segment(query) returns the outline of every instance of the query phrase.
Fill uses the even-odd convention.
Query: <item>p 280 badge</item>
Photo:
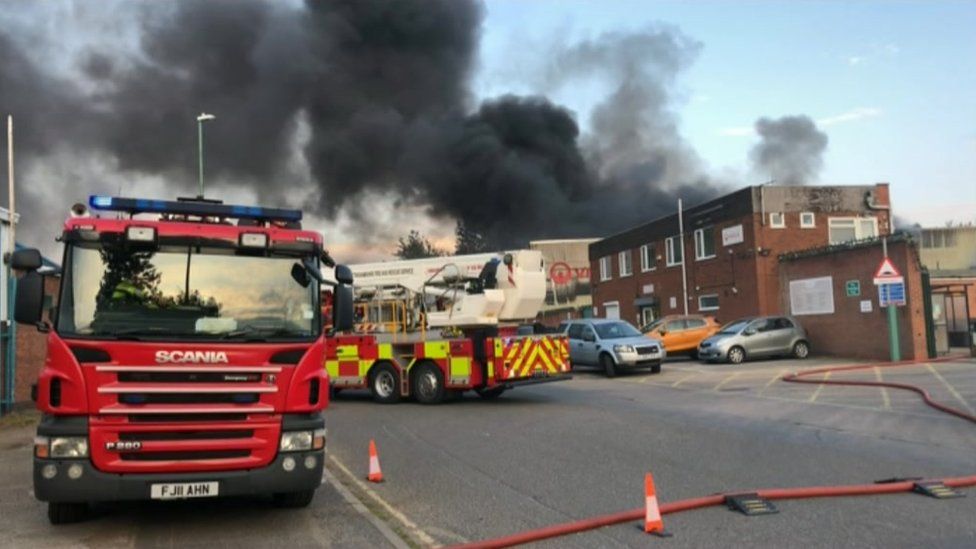
[[[141,449],[142,443],[139,441],[111,441],[105,443],[105,449],[108,451],[124,452],[133,451],[137,451]]]

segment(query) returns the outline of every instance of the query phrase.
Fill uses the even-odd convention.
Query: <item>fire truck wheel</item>
[[[602,367],[605,373],[606,377],[611,378],[616,377],[616,366],[614,362],[612,357],[606,353],[601,354],[599,359],[601,367]]]
[[[283,508],[303,508],[308,506],[314,498],[315,489],[306,490],[297,492],[278,493],[274,494],[273,499],[276,506]]]
[[[369,387],[372,398],[379,403],[397,403],[400,399],[400,375],[397,369],[391,364],[387,362],[379,362],[370,370],[369,381]]]
[[[88,514],[88,506],[86,503],[66,502],[49,502],[48,507],[48,515],[50,523],[54,525],[66,524],[78,522],[85,519]]]
[[[476,389],[476,393],[482,398],[488,400],[496,399],[502,395],[506,391],[506,387],[494,387],[489,389]]]
[[[418,402],[422,404],[436,404],[441,402],[446,394],[443,374],[436,364],[429,362],[424,362],[416,366],[411,376],[413,393]]]

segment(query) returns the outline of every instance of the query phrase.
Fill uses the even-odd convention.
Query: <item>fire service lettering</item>
[[[157,363],[210,363],[214,364],[223,363],[228,363],[227,352],[219,351],[183,351],[179,350],[169,351],[162,350],[156,352],[155,357]]]

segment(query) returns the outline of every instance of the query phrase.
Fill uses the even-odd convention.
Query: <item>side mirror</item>
[[[34,271],[38,269],[42,266],[42,257],[38,249],[27,248],[15,251],[11,257],[11,268],[23,271]]]
[[[659,335],[664,336],[669,332],[665,329],[663,328],[658,331]]]
[[[33,270],[29,270],[26,274],[17,280],[14,317],[18,323],[36,325],[41,322],[43,311],[43,276]]]
[[[311,278],[306,268],[301,264],[296,262],[292,267],[290,274],[293,279],[297,283],[304,288],[307,288],[311,282]]]
[[[758,331],[754,328],[749,328],[743,331],[743,335],[747,336],[751,336],[756,334],[757,332]]]
[[[335,270],[334,272],[337,282],[341,284],[349,285],[353,284],[353,275],[351,270],[348,266],[340,264],[335,266]]]
[[[333,302],[333,328],[335,332],[343,332],[352,330],[354,326],[354,317],[353,294],[352,287],[346,284],[341,283],[334,287]]]

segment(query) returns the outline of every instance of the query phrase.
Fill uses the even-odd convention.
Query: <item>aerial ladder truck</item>
[[[354,301],[357,312],[357,334],[332,338],[326,346],[326,363],[333,389],[367,388],[376,402],[391,403],[410,396],[422,403],[437,403],[471,389],[484,398],[494,398],[516,386],[569,379],[570,372],[568,341],[560,334],[520,334],[519,326],[533,321],[544,303],[547,283],[541,251],[519,250],[509,252],[466,255],[350,265],[354,280]]]

